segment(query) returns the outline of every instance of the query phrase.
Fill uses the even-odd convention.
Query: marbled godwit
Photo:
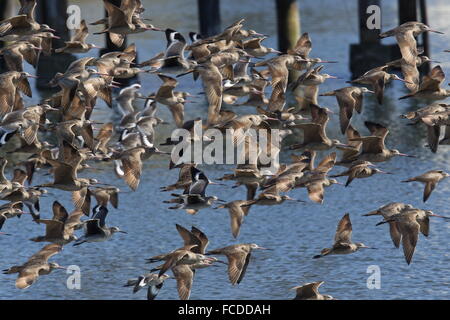
[[[14,16],[5,20],[1,21],[0,28],[0,39],[4,41],[14,41],[18,39],[22,36],[32,35],[37,33],[46,32],[54,32],[56,31],[45,24],[39,24],[33,19],[28,18],[27,15],[20,15]]]
[[[420,182],[425,184],[425,187],[423,195],[423,202],[426,202],[432,192],[440,181],[450,176],[448,173],[442,170],[431,170],[421,175],[402,181],[403,182],[413,182],[415,181]]]
[[[75,229],[81,225],[80,217],[84,215],[80,210],[76,210],[69,215],[63,206],[56,200],[53,204],[53,218],[50,220],[44,220],[40,219],[36,221],[39,223],[42,223],[46,225],[46,232],[44,236],[40,236],[29,239],[35,242],[50,242],[62,245],[69,243],[72,241],[77,240],[77,238],[73,233]]]
[[[5,274],[10,274],[19,273],[18,277],[16,281],[16,287],[20,289],[25,289],[32,285],[38,278],[40,276],[49,274],[52,270],[57,269],[65,269],[65,267],[61,267],[56,263],[50,262],[49,264],[48,259],[62,250],[62,246],[57,244],[49,244],[44,247],[37,253],[32,256],[27,262],[22,265],[18,266],[14,266],[10,268],[2,271]]]
[[[222,104],[222,100],[223,92],[222,82],[223,78],[219,68],[209,61],[205,63],[200,65],[195,66],[190,72],[197,72],[201,75],[202,82],[209,106],[208,107],[207,125],[217,124],[218,120],[218,116],[220,112]]]
[[[261,38],[256,38],[245,41],[242,44],[242,48],[249,54],[255,57],[262,57],[268,54],[272,53],[281,54],[281,52],[272,48],[262,45],[261,42],[268,38],[266,37],[259,37]]]
[[[288,127],[303,129],[304,135],[302,144],[295,144],[290,146],[289,149],[293,150],[301,148],[306,148],[314,150],[327,150],[335,146],[344,146],[339,140],[335,139],[330,139],[326,134],[326,127],[329,120],[328,112],[330,112],[327,108],[323,108],[316,105],[311,104],[310,109],[311,107],[312,123],[306,123],[296,124]]]
[[[108,33],[111,41],[113,43],[118,47],[121,47],[123,43],[125,35],[140,32],[147,30],[152,30],[144,24],[138,23],[133,23],[133,16],[137,8],[137,1],[126,1],[127,6],[119,8],[108,1],[104,0],[104,5],[106,10],[108,14],[108,23],[104,26],[108,26],[102,31],[93,34],[99,34]]]
[[[323,281],[318,281],[320,282],[307,283],[301,286],[297,286],[290,289],[292,290],[296,290],[296,295],[294,299],[292,300],[335,300],[332,296],[328,295],[323,295],[319,293],[318,288],[325,282]]]
[[[346,134],[345,133],[350,123],[351,118],[353,114],[353,109],[360,113],[362,112],[363,100],[363,93],[374,93],[374,92],[364,87],[355,87],[347,87],[324,93],[319,96],[335,96],[339,106],[339,112],[340,126],[342,134]]]
[[[355,160],[363,160],[373,162],[381,162],[389,160],[393,157],[396,156],[415,157],[400,152],[396,149],[390,149],[386,148],[385,143],[385,139],[389,132],[387,128],[380,124],[374,123],[375,122],[366,121],[365,124],[367,128],[368,128],[372,135],[364,137],[356,137],[350,140],[353,141],[362,141],[362,148],[361,153],[357,156]]]
[[[13,217],[17,216],[19,217],[24,213],[22,210],[22,203],[20,202],[17,202],[13,203],[7,203],[7,204],[0,207],[0,230],[1,230],[6,220]]]
[[[129,279],[123,287],[133,287],[133,293],[135,293],[146,286],[148,286],[147,299],[150,300],[154,300],[163,286],[165,280],[169,278],[170,276],[166,274],[159,276],[156,274],[148,273],[140,276],[136,279]]]
[[[55,49],[55,53],[85,53],[94,48],[101,48],[91,43],[86,43],[86,39],[89,34],[88,28],[85,20],[82,20],[78,29],[76,29],[74,34],[68,42],[65,42],[65,46],[61,48]]]
[[[413,209],[413,205],[397,202],[391,202],[379,208],[368,213],[362,216],[382,215],[385,220],[389,220],[393,216],[399,214],[403,211]],[[389,221],[390,235],[393,243],[396,248],[399,248],[401,239],[401,235],[396,222],[393,221]]]
[[[314,258],[320,258],[328,255],[339,254],[348,254],[353,253],[357,251],[361,248],[370,248],[362,243],[353,243],[351,238],[352,234],[352,224],[348,213],[347,212],[339,222],[337,228],[333,246],[332,248],[326,248],[322,250],[320,254],[313,257]]]
[[[232,234],[235,239],[239,236],[241,226],[243,222],[244,218],[244,216],[248,214],[248,207],[242,207],[243,204],[246,204],[247,201],[243,200],[237,200],[224,204],[220,205],[215,209],[224,208],[228,209],[230,217],[230,222]]]
[[[395,36],[401,52],[403,59],[409,63],[414,65],[415,60],[419,53],[417,47],[415,37],[424,32],[432,32],[436,33],[443,34],[442,32],[438,31],[432,29],[426,25],[420,22],[415,21],[411,21],[402,24],[397,27],[380,34],[379,37],[384,38],[388,37]]]
[[[391,80],[397,80],[401,81],[405,83],[410,83],[410,82],[400,78],[395,74],[391,74],[384,71],[389,67],[385,65],[380,67],[375,68],[368,71],[361,76],[356,79],[346,82],[350,83],[363,84],[370,85],[375,93],[377,100],[380,105],[383,104],[384,89],[386,84]]]
[[[417,91],[407,95],[401,97],[398,99],[404,99],[412,97],[425,99],[434,101],[439,100],[445,99],[450,96],[450,89],[444,89],[440,87],[445,79],[445,74],[440,66],[437,66],[432,69],[428,75],[423,78],[419,86]]]
[[[253,243],[251,244],[240,244],[232,245],[225,247],[213,250],[206,253],[208,255],[225,255],[228,260],[228,273],[229,279],[232,285],[239,284],[242,280],[249,264],[252,250],[258,250],[256,249],[266,250],[270,250]]]
[[[163,275],[166,271],[176,266],[181,265],[192,265],[200,262],[204,260],[215,261],[217,260],[214,258],[207,258],[204,254],[194,253],[191,249],[198,246],[196,245],[188,245],[181,248],[175,250],[165,255],[162,260],[165,260],[165,263],[161,266],[158,267],[151,270],[152,272],[158,270],[159,270],[158,276]]]
[[[413,208],[404,210],[385,219],[381,222],[377,224],[377,226],[385,223],[395,223],[397,231],[396,238],[394,242],[399,244],[401,239],[405,258],[408,265],[410,264],[417,244],[419,232],[423,233],[427,237],[429,233],[429,217],[434,216],[446,219],[450,219],[450,218],[434,214],[432,211],[426,210],[428,211]],[[392,231],[391,236],[392,238]]]
[[[1,200],[13,202],[23,202],[27,206],[30,211],[30,213],[36,222],[40,217],[40,197],[48,192],[44,189],[39,189],[38,187],[30,188],[18,187],[20,188],[15,188],[9,192],[5,193],[1,196]]]
[[[419,87],[420,83],[420,76],[418,68],[423,64],[427,62],[435,62],[437,61],[432,61],[426,56],[417,56],[414,64],[409,63],[403,58],[395,60],[386,64],[388,67],[401,68],[403,76],[406,81],[405,86],[413,93],[417,91]]]
[[[25,41],[18,41],[13,44],[6,47],[0,50],[0,54],[3,58],[9,71],[14,71],[23,72],[23,62],[24,60],[36,68],[38,62],[39,52],[43,48],[37,47],[32,43]]]
[[[333,177],[349,176],[345,185],[346,187],[355,179],[367,178],[372,176],[375,174],[380,173],[387,174],[391,174],[390,172],[386,172],[380,169],[376,168],[372,168],[373,164],[371,162],[367,161],[362,161],[362,162],[351,165],[351,167],[347,170],[339,174],[333,175],[330,176]]]
[[[36,78],[36,77],[25,72],[10,71],[0,74],[0,116],[3,117],[9,112],[19,109],[18,105],[23,105],[22,99],[19,93],[19,91],[30,97],[32,96],[31,88],[27,78]],[[4,118],[2,122],[5,120]]]
[[[118,232],[127,234],[127,232],[121,230],[117,227],[106,227],[106,218],[108,211],[106,208],[101,206],[93,217],[93,218],[84,222],[86,228],[85,233],[81,238],[77,239],[73,246],[76,246],[86,242],[101,242],[109,240],[113,235],[113,234]]]
[[[154,98],[156,102],[160,103],[168,107],[172,114],[174,120],[177,127],[182,127],[184,122],[184,107],[185,99],[174,94],[174,88],[178,85],[178,81],[171,77],[162,74],[158,74],[159,78],[163,81],[163,83],[158,90]]]

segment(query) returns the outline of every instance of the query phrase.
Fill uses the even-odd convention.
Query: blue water
[[[83,172],[83,176],[92,176],[105,183],[114,184],[127,193],[120,194],[119,209],[110,209],[107,223],[128,231],[129,235],[117,234],[109,242],[85,244],[77,247],[69,245],[51,260],[65,266],[78,265],[81,269],[81,290],[71,290],[66,287],[67,274],[62,269],[42,277],[27,290],[15,289],[15,276],[0,275],[0,296],[4,299],[145,299],[145,291],[133,295],[130,289],[121,287],[127,280],[149,270],[143,259],[180,247],[182,243],[175,228],[175,223],[188,227],[195,224],[209,236],[211,249],[237,243],[257,243],[274,251],[254,251],[246,276],[238,286],[232,287],[228,280],[225,266],[198,270],[190,299],[289,299],[294,295],[288,288],[307,282],[323,280],[322,292],[340,299],[450,299],[450,275],[448,246],[450,224],[439,219],[431,221],[431,233],[427,239],[421,234],[411,266],[405,263],[402,250],[393,248],[387,226],[374,227],[380,219],[360,215],[391,201],[402,201],[449,217],[448,198],[450,181],[441,182],[425,205],[421,202],[423,186],[399,182],[432,169],[450,170],[449,148],[441,145],[437,154],[432,154],[426,147],[426,129],[421,126],[408,126],[398,115],[425,105],[414,101],[396,100],[406,92],[400,83],[387,87],[384,106],[378,106],[372,97],[365,97],[363,114],[355,115],[352,123],[363,135],[368,133],[363,124],[367,119],[388,125],[390,133],[386,141],[388,146],[417,156],[417,158],[396,158],[379,166],[395,174],[354,181],[348,189],[338,185],[326,189],[324,205],[309,202],[305,189],[297,189],[290,193],[291,197],[307,200],[306,204],[286,203],[280,206],[252,208],[243,225],[238,240],[231,236],[228,211],[207,209],[192,217],[181,210],[170,210],[161,202],[169,198],[169,194],[160,192],[159,187],[175,182],[179,172],[167,170],[168,162],[165,157],[155,157],[146,162],[138,192],[131,193],[123,182],[115,177],[111,164],[97,164],[99,171]],[[340,63],[326,66],[326,72],[346,80],[330,80],[320,87],[321,92],[343,87],[350,76],[348,65],[350,44],[358,41],[356,1],[301,0],[301,32],[309,32],[313,42],[312,56],[336,60]],[[2,231],[13,233],[12,237],[1,237],[0,265],[2,269],[24,262],[44,245],[27,240],[44,232],[44,228],[25,217],[7,221]],[[245,16],[247,27],[272,36],[265,43],[276,48],[275,6],[272,0],[249,1],[221,1],[223,27]],[[146,14],[156,26],[173,28],[185,34],[198,28],[196,0],[158,1],[145,0]],[[432,58],[439,61],[445,72],[450,73],[450,55],[441,51],[449,49],[450,6],[446,0],[427,1],[430,26],[447,34],[430,36]],[[310,258],[332,243],[337,223],[346,211],[352,219],[354,240],[379,249],[363,250],[351,255],[335,256],[314,260]],[[163,50],[165,46],[164,34],[152,32],[132,36],[130,40],[137,44],[141,61]],[[42,199],[42,214],[45,219],[51,217],[51,203],[57,198],[70,212],[73,207],[68,193],[53,191],[51,196]],[[243,199],[246,189],[233,189],[229,187],[210,186],[208,192],[228,201]],[[395,1],[383,1],[383,30],[397,26]],[[83,17],[91,21],[103,15],[103,9],[94,2],[84,1],[68,1],[81,5]],[[372,265],[380,266],[382,288],[369,290],[366,283],[368,277],[367,268]],[[197,97],[197,102],[186,105],[186,119],[205,115],[205,101]],[[175,280],[168,280],[157,299],[178,299]],[[201,167],[211,180],[231,171],[231,165]],[[154,92],[159,87],[159,79],[145,74],[141,79],[144,93]],[[109,121],[112,112],[100,101],[93,116],[96,120]],[[201,91],[200,85],[186,77],[180,80],[179,88],[194,93]],[[337,114],[331,118],[328,129],[329,136],[341,139]],[[320,104],[338,111],[334,97],[324,97],[319,100]],[[41,171],[33,182],[39,184],[52,180]],[[162,141],[170,134],[171,127],[162,128],[157,140]],[[171,116],[165,107],[160,106],[159,116],[170,121]],[[104,44],[102,36],[90,36],[90,40],[100,45]],[[27,100],[30,104],[40,99],[38,94]],[[288,154],[283,154],[280,160],[289,162]],[[252,108],[244,108],[242,112],[252,112]],[[388,39],[383,43],[392,43],[394,39]],[[332,172],[339,172],[342,168],[335,168]]]

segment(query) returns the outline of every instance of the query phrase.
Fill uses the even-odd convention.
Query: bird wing
[[[411,30],[407,30],[409,31],[395,33],[395,35],[402,57],[406,62],[411,64],[415,64],[416,57],[418,56],[417,43],[414,37],[413,31]]]
[[[75,31],[75,33],[71,39],[71,42],[79,42],[84,43],[89,34],[88,28],[86,23],[84,19],[80,22],[80,24],[79,28]]]
[[[249,262],[250,257],[250,253],[243,250],[235,250],[226,254],[229,263],[228,266],[228,273],[231,284],[235,285],[236,283],[240,283],[245,273],[245,271]]]
[[[53,212],[53,216],[52,220],[59,221],[64,223],[67,219],[68,218],[68,214],[66,210],[58,201],[54,201],[52,207]]]
[[[335,243],[351,243],[352,228],[352,224],[350,220],[349,213],[346,213],[343,217],[339,222],[337,228],[335,236]]]
[[[188,300],[190,295],[193,281],[194,273],[190,266],[186,265],[173,266],[172,271],[177,282],[177,287],[179,298],[182,300]]]

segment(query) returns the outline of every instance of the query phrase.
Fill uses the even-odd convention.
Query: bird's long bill
[[[439,31],[431,29],[427,30],[430,32],[441,34],[444,34],[444,32]]]
[[[393,174],[393,173],[380,170],[378,173],[387,174]]]
[[[129,233],[121,230],[117,231],[124,234],[128,234]]]
[[[67,267],[62,266],[58,266],[58,267],[55,268],[58,269],[62,269],[67,270]]]
[[[430,214],[430,216],[438,217],[448,220],[450,220],[450,217],[440,215],[436,214],[432,213],[434,214]]]
[[[402,156],[413,158],[415,158],[417,157],[413,155],[403,154],[405,153],[400,153],[397,155]]]
[[[33,75],[29,74],[29,75],[26,76],[30,78],[35,78],[36,79],[40,77]]]
[[[178,77],[182,77],[183,76],[191,73],[195,71],[193,69],[186,72],[182,73],[181,73],[176,76],[178,79]]]
[[[11,234],[3,232],[0,232],[1,235],[11,236]]]
[[[338,63],[338,61],[320,61],[320,63]]]
[[[216,260],[213,262],[217,262],[223,264],[228,265],[228,263],[224,261],[220,260]]]

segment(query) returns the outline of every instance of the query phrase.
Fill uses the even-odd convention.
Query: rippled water
[[[78,265],[81,269],[81,290],[69,290],[66,286],[67,275],[61,269],[41,278],[28,289],[22,291],[14,287],[14,276],[0,275],[0,296],[4,299],[145,299],[145,291],[133,295],[130,289],[121,287],[127,280],[148,270],[144,258],[180,247],[181,241],[175,229],[175,222],[184,226],[196,225],[209,236],[211,249],[232,244],[253,242],[275,250],[270,252],[258,251],[253,254],[244,281],[234,288],[228,281],[225,266],[200,270],[196,275],[190,299],[287,299],[294,295],[288,288],[301,283],[325,280],[321,291],[341,299],[450,299],[450,278],[448,245],[450,224],[438,219],[431,221],[431,233],[428,239],[420,235],[412,264],[407,267],[401,250],[393,248],[387,226],[374,227],[379,218],[360,215],[391,201],[403,201],[450,217],[448,206],[449,181],[441,182],[425,206],[421,201],[423,186],[399,183],[404,179],[432,169],[450,170],[449,148],[443,145],[435,155],[426,148],[425,128],[409,126],[398,116],[425,104],[396,99],[406,92],[400,84],[387,87],[384,106],[378,106],[372,97],[365,98],[363,115],[355,115],[354,124],[362,134],[368,134],[362,123],[366,120],[378,121],[389,126],[388,146],[418,156],[418,158],[398,158],[380,165],[382,169],[396,173],[354,181],[350,187],[332,186],[326,190],[324,205],[319,205],[309,201],[305,204],[289,203],[272,207],[254,207],[246,218],[237,241],[231,236],[228,213],[224,210],[203,210],[193,217],[180,210],[170,210],[161,202],[170,196],[159,191],[159,187],[176,181],[178,172],[167,170],[167,159],[158,156],[146,162],[138,192],[121,194],[119,209],[111,209],[107,224],[118,226],[130,234],[117,234],[108,242],[86,244],[76,247],[70,245],[50,260],[66,265]],[[358,41],[355,1],[300,1],[302,32],[309,32],[313,40],[313,56],[341,61],[325,67],[327,72],[349,80],[348,62],[349,45]],[[1,237],[0,263],[2,269],[24,262],[44,245],[27,240],[44,232],[44,226],[35,225],[29,217],[7,220],[3,231],[13,233],[12,237]],[[247,26],[274,37],[267,40],[268,45],[276,46],[275,6],[272,0],[250,1],[221,1],[223,26],[245,16]],[[144,1],[155,26],[171,27],[185,33],[197,29],[197,9],[195,0],[159,1]],[[349,212],[353,225],[353,239],[379,249],[362,251],[346,256],[333,256],[316,260],[310,258],[331,244],[337,223],[345,212]],[[430,36],[432,58],[441,61],[445,72],[449,73],[450,55],[441,52],[448,47],[450,24],[448,19],[450,7],[445,0],[434,0],[429,2],[428,14],[431,26],[448,34]],[[164,36],[159,33],[146,33],[131,37],[139,49],[140,61],[149,58],[164,48]],[[123,182],[115,177],[110,164],[97,164],[98,170],[81,174],[94,176],[103,182],[115,184],[123,190],[129,191]],[[64,204],[69,211],[73,209],[69,193],[53,191],[53,195],[42,199],[42,214],[45,219],[51,217],[51,203],[56,199]],[[245,189],[210,186],[208,192],[230,201],[245,198]],[[395,27],[397,14],[394,2],[383,1],[383,29]],[[368,290],[366,284],[368,276],[367,267],[377,264],[381,269],[381,290]],[[83,17],[90,21],[102,15],[102,9],[98,4],[85,0],[72,2],[81,4]],[[206,106],[200,97],[199,102],[186,105],[187,119],[205,114]],[[159,295],[158,299],[177,299],[175,280],[168,280]],[[201,167],[212,180],[230,171],[230,166]],[[142,76],[143,93],[154,92],[160,84],[154,76]],[[179,88],[195,93],[201,91],[199,83],[194,84],[187,78],[180,80]],[[96,120],[109,121],[110,112],[103,103],[99,103],[95,115]],[[342,138],[338,129],[338,119],[336,115],[331,119],[328,132],[331,137]],[[345,86],[344,80],[330,80],[321,87],[322,92]],[[338,111],[334,98],[324,97],[320,103]],[[298,189],[290,193],[293,198],[308,199],[305,189]],[[40,172],[34,183],[48,182],[52,179]],[[158,114],[167,120],[172,118],[162,105]],[[170,132],[170,128],[163,128],[159,138],[164,139]],[[289,161],[287,154],[283,154],[281,161]],[[102,45],[101,38],[91,37]],[[244,107],[243,112],[253,111]]]

